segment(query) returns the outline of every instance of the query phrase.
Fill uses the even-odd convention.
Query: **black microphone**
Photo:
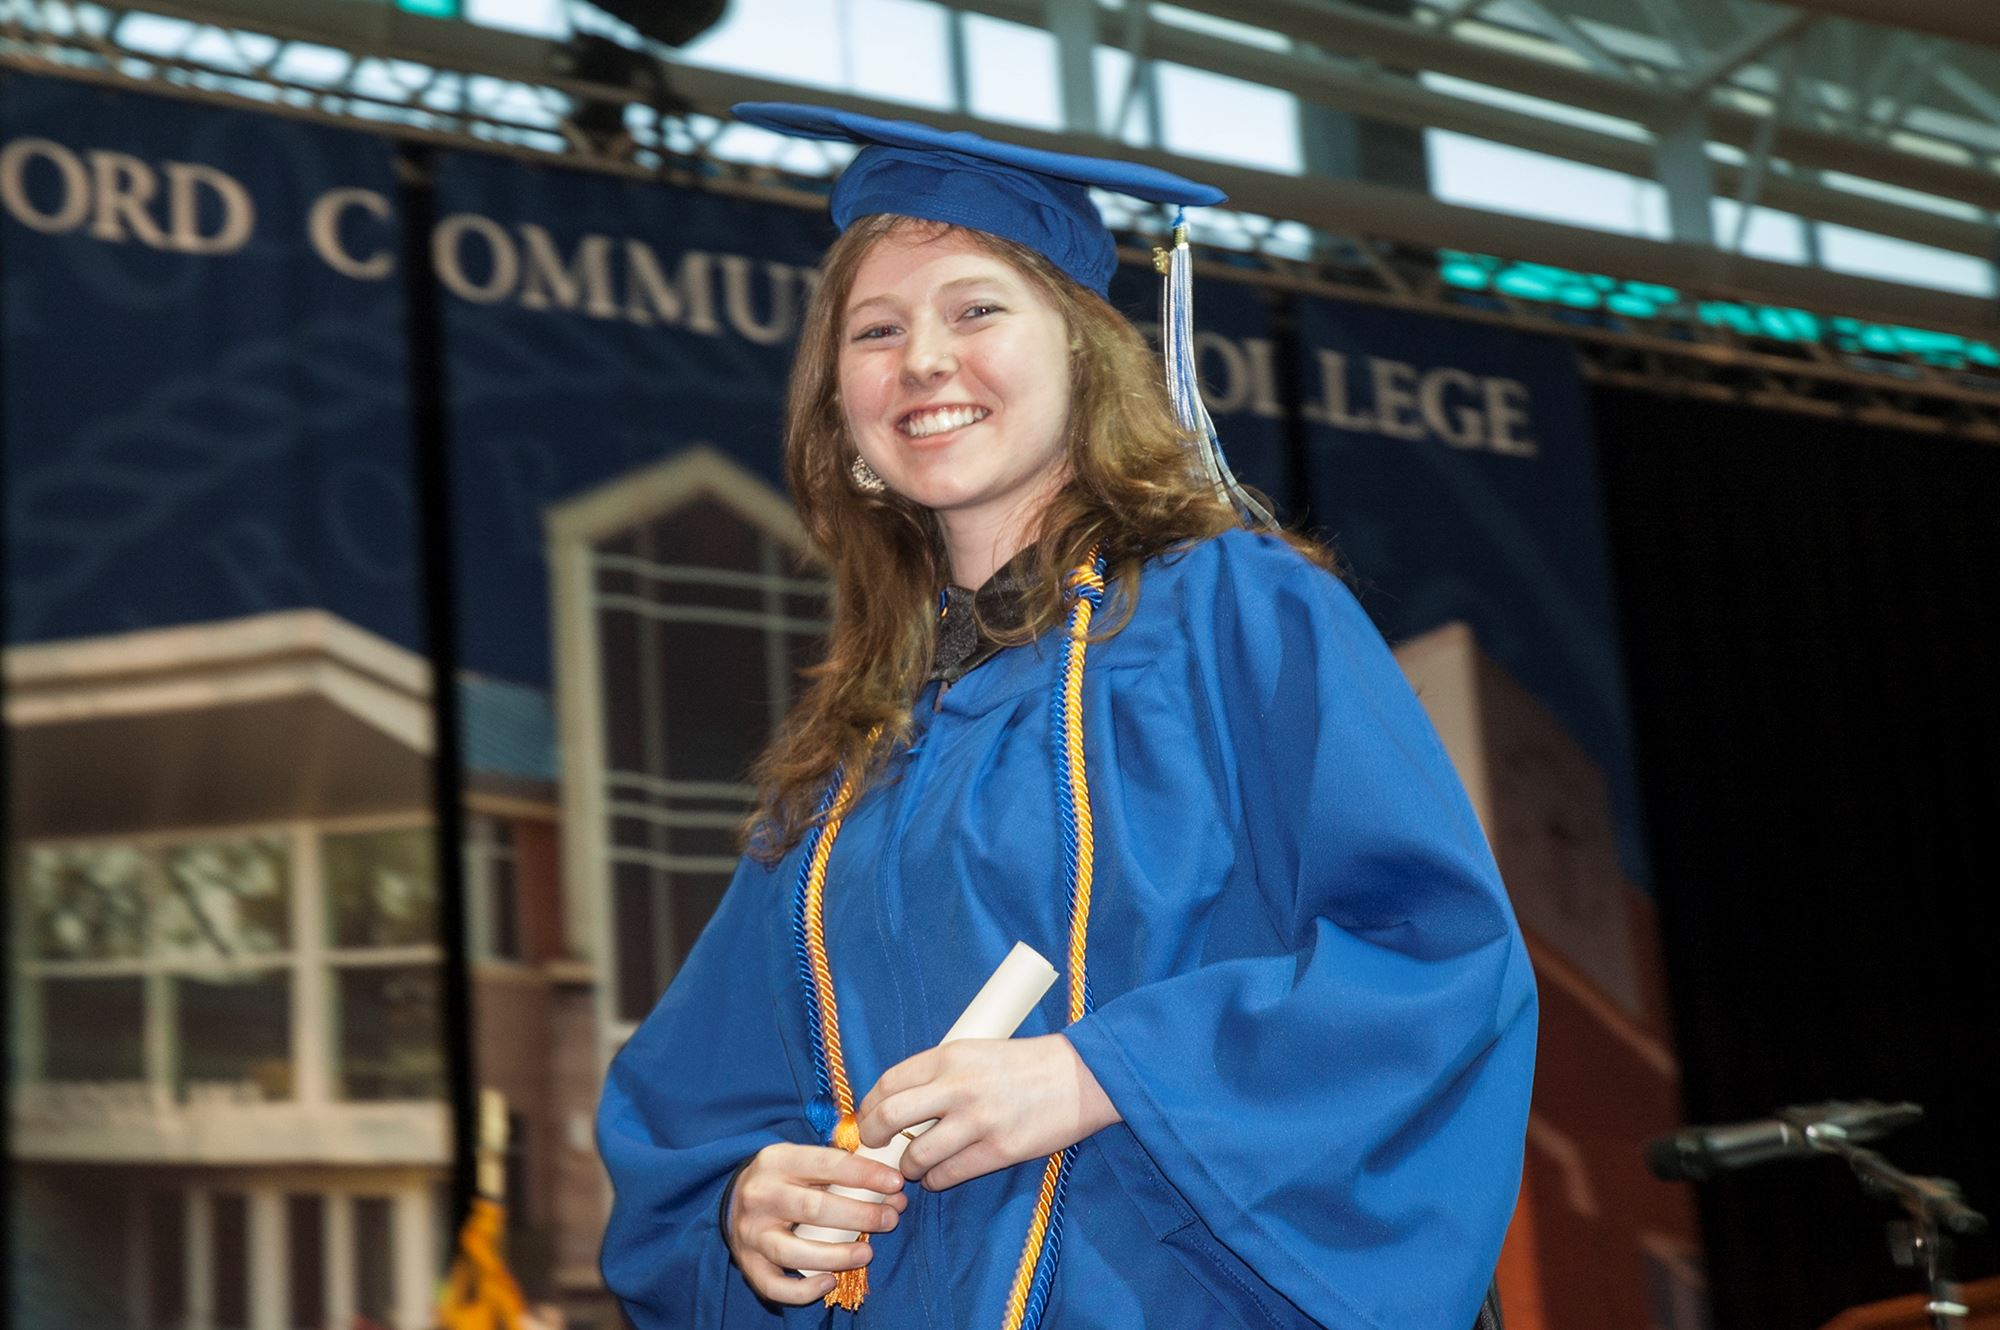
[[[1719,1173],[1783,1158],[1801,1157],[1821,1150],[1814,1137],[1838,1137],[1850,1141],[1875,1140],[1921,1119],[1922,1107],[1913,1103],[1884,1104],[1874,1101],[1834,1101],[1817,1105],[1782,1109],[1773,1118],[1741,1123],[1691,1128],[1652,1140],[1645,1147],[1646,1164],[1655,1177],[1668,1181],[1704,1181]]]

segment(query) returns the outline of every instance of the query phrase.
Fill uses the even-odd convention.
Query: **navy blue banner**
[[[482,674],[543,687],[549,682],[549,582],[544,560],[544,515],[550,505],[701,444],[718,450],[779,487],[782,403],[792,348],[818,258],[834,235],[825,215],[666,185],[460,154],[438,158],[433,260],[444,293],[462,665]]]
[[[403,287],[387,277],[398,261],[391,146],[377,138],[278,119],[10,74],[0,81],[0,205],[4,205],[8,642],[60,639],[304,607],[324,608],[409,648],[423,647],[409,447]],[[367,255],[366,264],[329,261],[336,251]]]
[[[1364,604],[1393,643],[1455,620],[1469,624],[1481,650],[1538,699],[1599,766],[1610,789],[1623,868],[1635,882],[1646,882],[1636,784],[1587,397],[1570,348],[1558,340],[1374,307],[1304,297],[1299,300],[1301,409],[1307,425],[1309,503],[1314,526],[1329,536],[1354,575]]]

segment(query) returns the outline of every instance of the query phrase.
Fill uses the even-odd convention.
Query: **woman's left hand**
[[[859,1105],[856,1116],[864,1145],[883,1146],[900,1131],[937,1118],[937,1125],[916,1137],[904,1153],[901,1168],[905,1178],[921,1181],[927,1190],[939,1191],[1008,1166],[1046,1156],[1123,1119],[1065,1036],[1054,1034],[1022,1039],[956,1041],[927,1050],[888,1069]]]

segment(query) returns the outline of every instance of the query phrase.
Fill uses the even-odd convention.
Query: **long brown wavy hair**
[[[747,826],[746,849],[761,861],[776,861],[814,823],[831,772],[843,763],[864,789],[908,736],[913,702],[931,668],[938,592],[949,580],[949,564],[936,515],[890,490],[866,494],[853,483],[849,471],[855,452],[838,398],[840,329],[857,270],[873,246],[889,235],[914,229],[928,241],[958,231],[1027,276],[1061,313],[1070,337],[1067,479],[1029,530],[1024,624],[998,641],[1030,641],[1058,622],[1065,612],[1064,577],[1095,548],[1102,548],[1112,593],[1092,640],[1114,635],[1135,609],[1143,560],[1236,526],[1239,519],[1195,467],[1171,408],[1158,358],[1132,324],[1102,299],[1026,246],[979,231],[885,214],[858,219],[830,248],[805,315],[787,399],[785,447],[788,482],[802,523],[834,574],[833,621],[822,662],[805,672],[810,684],[753,770],[760,801]],[[1300,537],[1287,537],[1308,559],[1331,567],[1329,553]]]

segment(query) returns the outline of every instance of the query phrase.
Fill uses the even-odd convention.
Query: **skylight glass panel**
[[[168,56],[179,53],[194,31],[193,26],[183,20],[143,14],[134,14],[120,28],[119,43],[129,50]]]
[[[1981,221],[1984,217],[1982,210],[1974,204],[1919,191],[1876,180],[1835,171],[1821,173],[1821,182],[1830,187],[1943,215],[1971,221]]]
[[[549,38],[566,38],[570,31],[564,12],[564,0],[464,0],[462,14],[466,20],[478,24]]]
[[[852,61],[837,0],[732,0],[722,21],[682,49],[681,57],[690,63],[717,68],[732,69],[807,86],[843,88],[852,82]]]
[[[1996,295],[1994,266],[1983,259],[1829,223],[1819,223],[1822,264],[1832,270],[1985,297]]]
[[[852,72],[851,89],[864,95],[933,108],[953,106],[946,12],[926,0],[847,0],[848,18],[846,33]]]
[[[1155,69],[1166,149],[1177,152],[1291,174],[1302,171],[1296,96],[1266,86],[1164,62]]]
[[[1150,11],[1153,17],[1176,26],[1204,32],[1237,42],[1274,50],[1290,50],[1292,45],[1291,38],[1280,32],[1194,10],[1156,3]]]
[[[967,13],[964,19],[968,49],[969,111],[976,117],[1052,130],[1063,128],[1057,72],[1057,44],[1048,31]]]
[[[1663,190],[1653,182],[1519,148],[1494,143],[1446,131],[1428,130],[1426,136],[1433,194],[1442,201],[1515,215],[1533,217],[1616,233],[1664,238],[1666,232]]]
[[[732,122],[725,126],[707,149],[720,159],[773,168],[808,177],[831,177],[849,162],[857,149],[851,144],[831,141],[811,140],[780,134],[747,124]]]
[[[1741,252],[1751,257],[1795,264],[1806,264],[1811,259],[1807,249],[1805,225],[1798,216],[1757,206],[1751,210],[1751,218]],[[1744,210],[1735,199],[1717,198],[1712,201],[1712,215],[1718,244],[1728,248],[1733,242]]]
[[[1637,122],[1444,74],[1424,72],[1419,75],[1421,83],[1429,89],[1470,101],[1516,111],[1637,141],[1650,141],[1651,133]]]
[[[331,47],[313,46],[302,43],[289,43],[282,51],[272,69],[272,76],[282,81],[314,85],[331,85],[343,78],[353,63],[352,58],[346,53]]]

